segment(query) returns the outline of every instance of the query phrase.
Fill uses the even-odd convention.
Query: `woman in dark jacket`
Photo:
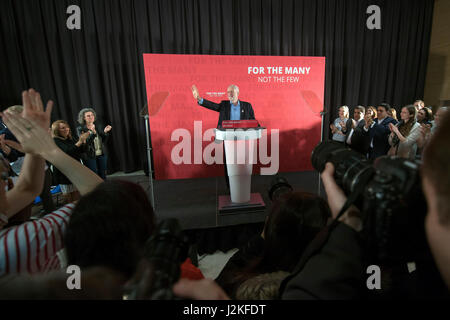
[[[102,179],[106,179],[107,159],[105,144],[109,136],[109,133],[112,128],[109,124],[105,127],[96,122],[96,112],[91,108],[84,108],[79,112],[78,119],[79,126],[77,128],[77,132],[78,136],[89,131],[90,134],[86,141],[86,149],[82,156],[83,163],[93,171],[99,175]]]
[[[83,152],[85,146],[86,140],[89,136],[89,133],[85,133],[80,136],[77,142],[73,139],[70,128],[67,122],[63,120],[58,120],[52,123],[51,128],[52,135],[55,142],[58,147],[73,158],[79,161]],[[53,177],[55,184],[59,184],[61,186],[61,190],[65,197],[68,202],[72,202],[78,199],[78,192],[67,177],[60,172],[57,168],[53,167]]]

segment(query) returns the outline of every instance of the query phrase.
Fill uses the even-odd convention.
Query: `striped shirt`
[[[29,221],[17,226],[14,226],[0,231],[0,276],[7,274],[20,273],[27,273],[31,274],[35,273],[46,272],[52,270],[59,269],[59,261],[56,253],[63,248],[63,239],[69,219],[72,213],[75,204],[71,203],[66,205],[59,209],[36,220]]]

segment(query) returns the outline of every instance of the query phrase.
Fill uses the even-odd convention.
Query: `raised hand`
[[[58,148],[49,134],[47,128],[43,128],[38,121],[27,119],[18,114],[5,112],[3,115],[3,121],[21,144],[13,141],[6,140],[6,143],[12,147],[26,153],[41,155],[48,153]]]
[[[90,136],[90,132],[88,131],[83,133],[82,133],[79,138],[79,141],[81,141],[81,143],[85,143],[88,137]]]
[[[366,125],[365,123],[366,130],[367,129],[372,125],[373,121],[371,114],[367,113],[364,117]]]
[[[111,132],[112,126],[111,125],[107,125],[104,129],[104,132],[105,134],[109,132],[110,130]]]
[[[30,90],[22,92],[22,100],[24,109],[22,114],[23,118],[29,120],[33,120],[38,125],[46,130],[50,127],[50,122],[53,105],[53,101],[49,100],[46,107],[46,109],[44,112],[44,106],[40,94],[33,89],[28,89]]]
[[[389,128],[392,133],[394,129],[393,130],[394,125],[391,123],[389,123]]]
[[[197,101],[201,99],[200,98],[199,92],[196,86],[197,85],[192,85],[191,89],[193,94],[193,96]]]
[[[92,125],[88,125],[87,128],[95,134],[96,134],[95,124],[90,124]]]

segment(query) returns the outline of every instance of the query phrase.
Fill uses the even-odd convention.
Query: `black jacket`
[[[349,147],[358,152],[359,152],[364,155],[367,155],[370,145],[370,137],[369,132],[364,131],[365,121],[363,118],[357,125],[354,129],[351,138],[351,143]]]
[[[66,139],[66,140],[59,138],[55,137],[54,140],[57,146],[64,152],[69,155],[76,160],[79,161],[85,149],[85,145],[83,144],[78,148],[75,144],[76,142],[72,139]],[[71,184],[70,180],[55,167],[53,167],[53,182],[56,186],[56,184]]]
[[[219,112],[219,118],[217,127],[220,128],[223,120],[230,120],[231,108],[229,100],[224,100],[220,102],[220,104],[215,103],[205,99],[203,101],[200,105],[211,110]],[[243,101],[239,100],[241,109],[241,115],[240,120],[254,120],[255,118],[254,112],[252,107],[250,103]]]
[[[390,133],[389,124],[392,123],[393,125],[398,124],[396,120],[390,117],[386,117],[380,125],[377,118],[375,123],[372,128],[369,129],[369,133],[370,137],[373,142],[373,146],[370,150],[370,159],[375,159],[381,156],[387,155],[388,152],[391,146],[388,141],[388,138]]]
[[[329,299],[359,299],[362,288],[362,284],[365,276],[364,270],[362,241],[358,232],[343,223],[339,223],[335,229],[330,232],[328,240],[319,252],[310,257],[307,261],[300,269],[294,270],[292,274],[284,280],[280,288],[280,294],[282,299],[292,300]],[[317,237],[318,240],[326,234],[321,232]],[[311,245],[315,245],[315,239]],[[327,231],[326,227],[323,232]]]
[[[104,133],[104,127],[101,123],[94,122],[95,126],[96,134],[92,134],[87,138],[86,142],[86,146],[83,153],[81,157],[84,160],[91,159],[95,159],[96,157],[95,151],[94,140],[97,135],[101,138],[102,148],[103,154],[106,154],[106,141],[108,140],[110,133]],[[78,137],[83,133],[89,131],[85,125],[81,126],[78,126],[76,129]]]

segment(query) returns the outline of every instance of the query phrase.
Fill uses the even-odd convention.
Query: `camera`
[[[152,274],[151,275],[142,277],[134,290],[133,288],[127,299],[173,300],[174,296],[172,290],[172,286],[179,280],[181,272],[180,269],[181,264],[187,259],[189,251],[189,243],[187,237],[184,235],[177,219],[171,218],[162,220],[158,226],[155,234],[150,237],[145,245],[144,258],[149,270],[145,270]]]
[[[321,143],[313,150],[311,158],[313,167],[319,172],[323,171],[327,162],[333,163],[335,170],[335,180],[347,196],[358,191],[359,195],[354,204],[360,211],[363,224],[362,236],[367,260],[371,263],[385,263],[390,264],[403,263],[431,258],[427,244],[424,227],[424,221],[427,210],[426,203],[421,187],[419,167],[420,163],[401,158],[384,156],[377,159],[373,162],[369,161],[361,154],[335,141],[327,141]]]
[[[271,182],[269,187],[268,192],[269,199],[273,202],[274,202],[279,199],[282,195],[293,191],[293,187],[289,184],[286,178],[280,176],[276,176]]]

